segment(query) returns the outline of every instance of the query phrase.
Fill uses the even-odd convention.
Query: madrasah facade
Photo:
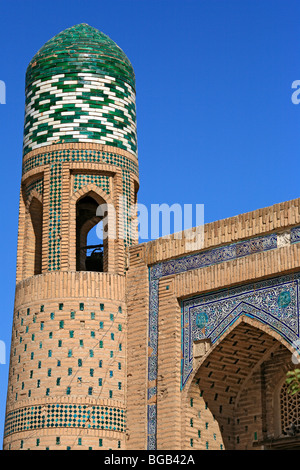
[[[140,244],[132,223],[131,207],[136,203],[139,186],[134,72],[127,55],[107,36],[85,23],[65,30],[47,42],[31,60],[26,73],[24,140],[19,219],[15,301],[3,449],[46,449],[201,450],[300,449],[300,427],[299,394],[291,396],[287,390],[286,373],[295,368],[295,348],[299,343],[300,199],[294,200],[204,225],[201,247],[192,246],[185,233]],[[106,236],[99,245],[87,246],[88,233],[97,225],[109,234],[111,220],[121,237]]]

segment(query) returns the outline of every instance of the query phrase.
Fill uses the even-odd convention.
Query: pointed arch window
[[[26,253],[26,270],[28,276],[42,274],[42,237],[43,215],[43,204],[37,197],[33,196],[29,204],[28,211],[27,222]]]
[[[97,209],[100,203],[92,196],[94,195],[90,193],[78,200],[76,204],[76,271],[92,271],[101,272],[105,271],[105,261],[104,259],[107,255],[107,243],[103,239],[103,235],[101,235],[102,227],[102,218],[96,215]]]

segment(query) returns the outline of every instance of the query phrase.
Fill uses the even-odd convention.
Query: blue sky
[[[14,299],[19,193],[21,172],[24,107],[24,84],[26,67],[33,56],[46,41],[64,29],[78,23],[88,23],[111,37],[125,51],[132,63],[136,74],[138,134],[140,177],[139,202],[149,205],[155,203],[205,204],[205,223],[299,197],[300,149],[300,107],[291,102],[292,82],[300,79],[300,2],[296,0],[94,0],[6,1],[0,2],[0,40],[1,48],[0,79],[6,83],[6,105],[0,105],[0,134],[2,190],[1,207],[1,283],[0,339],[6,343],[8,363]],[[2,443],[8,371],[8,365],[0,365],[0,447]]]

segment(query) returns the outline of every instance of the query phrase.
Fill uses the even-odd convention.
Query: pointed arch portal
[[[287,371],[296,367],[292,360],[295,342],[299,339],[299,273],[203,295],[182,301],[182,338],[181,387],[187,398],[187,412],[185,416],[185,442],[198,449],[240,449],[263,448],[300,448],[300,438],[299,397],[291,399],[287,396],[284,384]]]
[[[299,323],[300,273],[288,275],[258,282],[203,295],[182,301],[181,307],[182,311],[182,357],[181,368],[182,372],[181,387],[184,387],[193,369],[193,343],[208,340],[214,345],[225,335],[230,327],[242,316],[255,320],[261,325],[269,329],[271,335],[279,339],[293,351],[292,345],[299,339]]]
[[[242,319],[230,331],[202,360],[188,386],[188,405],[185,417],[185,438],[188,444],[192,440],[194,449],[211,449],[244,450],[264,448],[279,448],[285,446],[291,448],[300,448],[300,434],[299,415],[297,405],[299,398],[288,399],[284,385],[286,372],[294,367],[291,360],[291,352],[280,341],[256,326]],[[291,408],[286,412],[287,402]]]

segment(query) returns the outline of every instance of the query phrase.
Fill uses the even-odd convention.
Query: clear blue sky
[[[84,22],[99,29],[112,38],[124,51],[132,62],[136,75],[140,184],[139,201],[148,206],[153,203],[205,204],[205,223],[299,197],[300,151],[300,105],[291,104],[292,82],[300,79],[300,2],[296,0],[90,0],[83,1],[69,0],[19,1],[7,0],[0,3],[0,42],[1,46],[0,79],[7,84],[7,104],[0,106],[0,128],[2,196],[0,201],[2,218],[1,231],[1,283],[0,339],[7,344],[7,365],[0,365],[0,447],[2,443],[14,296],[19,192],[21,172],[24,107],[24,82],[26,67],[33,56],[46,41],[67,27]]]

